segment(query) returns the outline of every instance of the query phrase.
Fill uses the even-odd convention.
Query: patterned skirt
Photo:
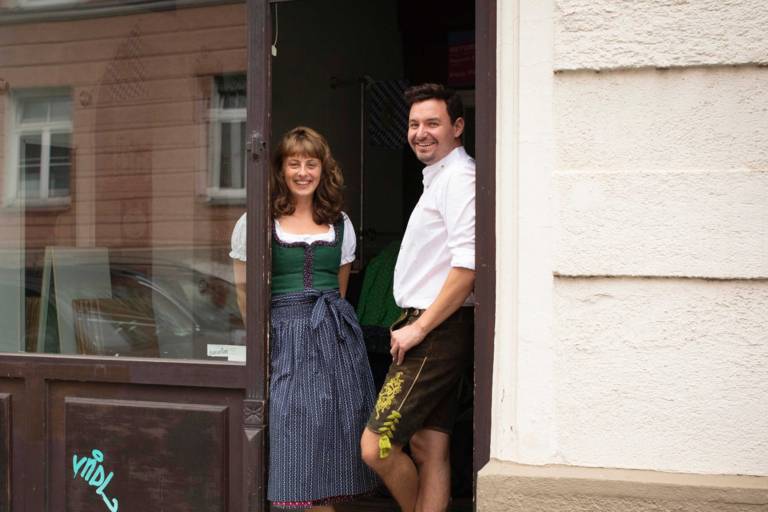
[[[270,356],[271,364],[269,408],[269,466],[268,499],[280,507],[303,508],[335,502],[371,491],[378,484],[375,476],[362,460],[360,453],[360,438],[374,403],[374,386],[361,331],[353,307],[335,291],[306,291],[280,295],[272,297]]]

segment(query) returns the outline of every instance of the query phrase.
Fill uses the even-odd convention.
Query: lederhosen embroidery
[[[386,458],[391,452],[391,441],[394,436],[398,424],[402,416],[400,412],[405,403],[418,380],[429,356],[427,355],[423,359],[418,371],[405,395],[397,408],[388,415],[385,422],[377,429],[380,435],[379,444],[379,457],[382,459]],[[380,419],[380,414],[390,408],[394,400],[402,391],[402,385],[404,381],[402,371],[398,371],[396,374],[386,381],[381,390],[374,408],[377,420]],[[408,310],[404,310],[400,318],[393,324],[393,328],[399,328],[404,326],[403,321],[408,319],[411,316]],[[422,313],[419,311],[412,317],[417,317]]]

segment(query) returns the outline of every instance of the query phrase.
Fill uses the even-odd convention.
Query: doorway
[[[377,0],[363,3],[350,0],[293,0],[274,3],[272,10],[272,142],[295,125],[307,125],[326,136],[345,177],[345,211],[353,221],[358,238],[357,257],[347,297],[358,310],[377,387],[381,385],[390,361],[388,328],[393,308],[366,308],[372,268],[392,272],[399,243],[411,212],[422,191],[422,166],[405,141],[408,109],[401,97],[406,86],[427,82],[442,83],[458,91],[464,101],[466,125],[464,144],[471,156],[475,154],[475,2],[431,0],[417,4],[403,0]],[[473,491],[473,374],[465,375],[461,410],[452,439],[452,510],[471,510]],[[383,490],[378,495],[339,510],[397,510]]]

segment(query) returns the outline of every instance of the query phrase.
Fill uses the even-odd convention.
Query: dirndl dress
[[[344,225],[340,222],[336,226],[335,242],[284,243],[273,230],[272,266],[273,270],[270,351],[269,416],[269,462],[268,499],[277,507],[304,508],[337,502],[372,491],[378,484],[376,477],[360,458],[360,439],[375,399],[375,390],[360,327],[353,308],[338,292],[338,274]]]

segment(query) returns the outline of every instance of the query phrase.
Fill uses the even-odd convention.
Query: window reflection
[[[0,150],[3,163],[0,185],[0,330],[7,335],[0,340],[0,350],[108,356],[242,360],[245,332],[236,302],[229,251],[229,236],[245,205],[246,35],[244,4],[225,4],[163,10],[157,1],[116,7],[115,16],[88,17],[87,10],[64,21],[29,18],[30,7],[87,6],[84,2],[25,1],[12,4],[0,0],[0,12],[27,10],[25,16],[5,25],[0,16],[0,39],[6,43],[0,67]]]
[[[226,200],[243,202],[245,195],[246,92],[246,81],[244,73],[215,76],[212,104],[210,111],[212,141],[211,142],[211,186],[208,192],[210,200]]]
[[[13,92],[12,106],[16,112],[13,121],[11,138],[18,141],[18,156],[8,155],[9,167],[19,169],[11,178],[18,183],[18,198],[32,199],[36,205],[54,204],[59,200],[51,198],[67,198],[69,194],[69,172],[71,163],[70,140],[72,127],[71,114],[71,99],[67,92],[43,89],[24,89]]]

